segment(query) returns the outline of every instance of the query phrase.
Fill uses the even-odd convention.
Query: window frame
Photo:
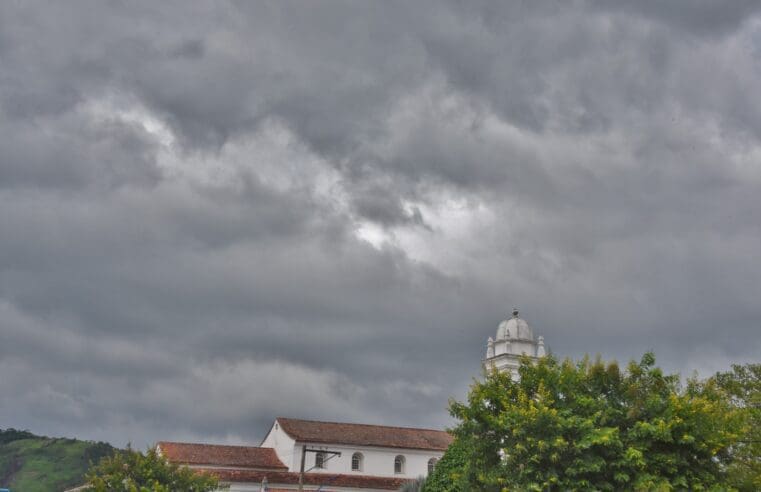
[[[433,473],[438,462],[438,459],[435,457],[433,457],[428,460],[428,473],[429,475]]]
[[[354,452],[351,458],[351,471],[358,472],[364,471],[363,470],[363,458],[364,458],[363,454],[359,452]],[[355,469],[355,460],[356,459],[357,466]]]
[[[326,463],[325,457],[325,453],[321,452],[317,452],[315,455],[315,466],[313,466],[317,469],[325,469],[325,461]]]
[[[397,455],[394,460],[394,473],[398,475],[403,474],[405,473],[405,469],[406,461],[405,457],[402,455]]]

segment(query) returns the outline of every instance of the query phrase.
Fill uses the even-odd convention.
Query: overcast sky
[[[486,340],[515,306],[556,355],[574,357],[589,353],[625,362],[651,349],[667,370],[707,375],[735,364],[761,360],[761,12],[757,1],[402,2],[0,2],[0,427],[27,428],[37,433],[145,445],[167,439],[258,444],[275,416],[436,427],[450,425],[446,401],[463,398],[473,377],[478,377]]]

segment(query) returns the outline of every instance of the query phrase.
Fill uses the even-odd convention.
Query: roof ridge
[[[318,478],[324,478],[334,476],[347,477],[387,479],[402,480],[414,480],[416,478],[399,476],[377,475],[373,475],[361,473],[357,474],[353,473],[314,472],[304,472],[305,476],[310,476]],[[262,473],[285,474],[297,476],[301,473],[297,471],[281,471],[275,470],[271,471],[267,470],[254,470],[255,473]],[[222,471],[243,472],[248,472],[248,470],[222,469]],[[206,470],[202,465],[197,469]],[[217,469],[211,468],[207,470],[215,470]]]
[[[276,420],[285,420],[323,424],[352,425],[357,426],[372,427],[396,429],[424,431],[441,432],[449,434],[449,432],[445,430],[417,427],[409,427],[388,425],[376,424],[369,424],[349,422],[322,421],[320,420],[302,419],[286,417],[276,417]]]
[[[155,445],[168,444],[193,445],[198,446],[212,446],[225,447],[248,448],[260,449],[271,450],[275,449],[271,447],[265,447],[252,445],[232,444],[221,444],[211,443],[193,442],[171,441],[158,441]]]

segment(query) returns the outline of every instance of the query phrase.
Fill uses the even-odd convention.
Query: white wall
[[[229,484],[229,489],[221,489],[227,492],[261,492],[261,483],[247,483],[237,482]],[[353,487],[341,487],[329,486],[327,489],[331,491],[346,492],[390,492],[386,489],[355,488]],[[278,490],[289,490],[298,491],[298,485],[290,484],[269,484],[269,488],[275,488]],[[304,491],[310,491],[325,490],[325,488],[320,489],[318,485],[304,485]]]
[[[333,473],[380,476],[386,477],[415,478],[428,475],[428,462],[431,458],[440,459],[443,455],[443,451],[420,450],[355,446],[306,443],[307,447],[341,452],[341,456],[332,457],[326,456],[325,468],[321,469],[314,468],[316,454],[311,452],[306,455],[305,469],[312,473]],[[286,465],[291,472],[299,472],[303,443],[297,442],[282,430],[276,420],[272,427],[260,446],[273,448],[282,462]],[[355,452],[360,452],[363,456],[361,471],[351,471],[352,457]],[[404,472],[400,474],[394,473],[394,460],[397,455],[405,456]]]
[[[276,420],[267,435],[260,445],[260,447],[273,448],[280,459],[291,471],[299,471],[301,454],[301,447],[298,448],[298,454],[296,452],[295,441],[283,431]]]
[[[443,451],[435,451],[338,445],[312,444],[307,443],[308,448],[323,448],[328,450],[341,452],[341,456],[330,458],[325,463],[325,468],[321,469],[314,468],[308,471],[312,473],[334,473],[407,478],[414,478],[428,475],[428,461],[432,458],[440,459],[443,455]],[[355,452],[360,452],[363,456],[362,467],[360,471],[352,471],[351,466],[352,457]],[[394,460],[397,455],[403,455],[405,459],[404,473],[398,475],[394,471]],[[301,451],[301,442],[295,446],[295,465],[290,471],[299,471]],[[315,464],[315,453],[307,453],[305,469],[312,468]]]

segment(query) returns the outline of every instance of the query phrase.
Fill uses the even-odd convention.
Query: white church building
[[[452,441],[451,435],[440,430],[304,420],[278,417],[259,446],[227,446],[189,443],[161,442],[157,444],[158,451],[171,462],[212,473],[218,477],[221,483],[229,485],[231,492],[267,490],[271,492],[298,490],[302,455],[304,459],[303,489],[311,491],[375,491],[398,490],[406,481],[429,474]]]
[[[452,435],[441,430],[308,420],[277,417],[259,446],[234,446],[160,441],[157,445],[158,452],[171,462],[214,474],[232,492],[277,492],[298,490],[300,480],[305,491],[364,492],[398,490],[405,482],[430,474],[452,441]],[[499,323],[495,339],[489,336],[484,366],[489,370],[509,371],[516,378],[521,355],[526,354],[533,358],[543,357],[545,351],[543,337],[535,338],[532,330],[515,309],[512,317]]]

